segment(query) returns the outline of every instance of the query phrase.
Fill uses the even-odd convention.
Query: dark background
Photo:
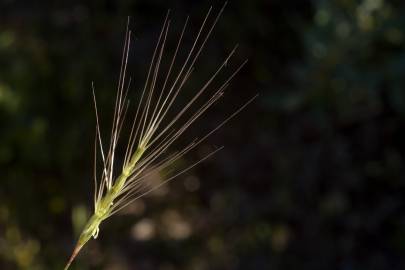
[[[367,0],[295,1],[290,0],[239,1],[229,3],[197,66],[195,78],[191,79],[188,91],[195,91],[197,83],[210,74],[237,42],[240,46],[233,65],[249,57],[249,63],[230,86],[223,100],[211,110],[177,143],[182,146],[196,136],[204,134],[258,92],[260,96],[233,120],[181,161],[189,165],[215,146],[224,145],[224,150],[160,190],[135,203],[103,224],[98,240],[89,242],[71,269],[157,269],[161,270],[182,269],[209,270],[222,269],[337,269],[344,270],[405,269],[405,181],[404,177],[405,117],[405,6],[402,1]],[[26,1],[0,0],[0,269],[61,269],[71,252],[78,233],[92,210],[92,167],[95,118],[91,98],[91,81],[95,82],[104,124],[103,131],[107,132],[117,82],[126,18],[131,15],[134,40],[131,50],[129,72],[134,79],[131,95],[136,98],[143,84],[150,58],[166,11],[172,9],[173,29],[179,30],[187,15],[192,16],[187,39],[192,39],[210,5],[218,12],[223,2],[195,1],[65,1]],[[176,42],[175,30],[168,42]]]

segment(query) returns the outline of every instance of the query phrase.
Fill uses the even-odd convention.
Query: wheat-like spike
[[[187,171],[219,151],[222,147],[215,150],[186,168],[172,175],[168,174],[164,175],[165,180],[158,184],[153,184],[147,181],[148,177],[152,174],[166,169],[200,144],[253,101],[254,97],[225,119],[215,128],[207,133],[201,139],[195,139],[182,149],[170,155],[166,155],[168,148],[205,112],[223,96],[224,91],[234,77],[247,62],[241,63],[229,77],[195,111],[191,110],[192,105],[203,96],[221,71],[225,68],[236,50],[237,46],[232,50],[211,76],[184,106],[180,111],[176,112],[171,119],[167,119],[169,113],[172,109],[177,97],[194,71],[194,66],[220,17],[226,5],[226,2],[206,31],[205,29],[212,10],[210,7],[190,48],[183,63],[171,83],[171,78],[189,18],[187,17],[179,37],[174,54],[171,59],[167,72],[162,75],[161,67],[171,22],[168,11],[166,16],[153,53],[142,92],[132,122],[128,140],[126,144],[122,167],[118,176],[114,177],[114,169],[117,158],[116,153],[120,135],[127,115],[129,104],[127,97],[131,81],[126,79],[128,58],[131,41],[131,32],[129,28],[129,18],[126,30],[121,65],[116,94],[110,141],[106,152],[101,138],[100,125],[94,85],[92,84],[93,101],[95,109],[96,121],[96,128],[94,158],[94,213],[89,219],[82,232],[71,256],[65,268],[67,270],[81,249],[92,238],[98,236],[100,224],[135,200],[149,193]],[[103,167],[99,181],[97,181],[97,148],[99,148]],[[180,123],[186,114],[190,115]],[[161,77],[163,83],[159,86]],[[163,122],[168,123],[162,126]]]

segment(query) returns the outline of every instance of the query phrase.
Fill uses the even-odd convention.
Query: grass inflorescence
[[[169,58],[169,64],[166,72],[162,76],[161,65],[164,58],[166,42],[171,22],[168,12],[163,24],[149,67],[144,86],[132,120],[126,121],[129,105],[128,96],[131,80],[127,78],[127,69],[128,57],[131,41],[131,32],[127,24],[120,74],[115,102],[115,106],[110,141],[105,150],[100,131],[99,115],[94,87],[93,96],[96,118],[95,159],[95,173],[94,212],[87,222],[82,231],[72,254],[65,268],[67,270],[84,245],[92,238],[97,238],[101,223],[137,199],[152,191],[193,167],[221,149],[218,148],[190,166],[172,175],[166,176],[163,182],[158,184],[147,181],[149,175],[157,171],[161,171],[169,166],[193,149],[238,113],[255,98],[250,100],[229,116],[219,125],[201,138],[195,139],[182,149],[167,156],[165,154],[168,149],[189,127],[196,120],[221,97],[232,79],[247,62],[241,63],[214,92],[207,97],[198,108],[193,110],[192,106],[197,100],[201,100],[220,72],[226,67],[228,62],[235,52],[237,45],[233,49],[205,83],[188,101],[182,109],[173,113],[173,105],[193,72],[195,64],[220,17],[224,9],[225,4],[208,27],[208,21],[211,16],[212,8],[209,9],[194,40],[185,60],[178,64],[178,55],[188,23],[189,19],[187,18],[179,34],[177,44],[173,55]],[[120,159],[116,157],[118,141],[125,122],[130,121],[129,137],[126,143],[124,158]],[[97,156],[101,156],[102,167],[101,176],[97,177]],[[114,170],[117,160],[123,160],[122,166],[117,176]],[[179,70],[174,74],[175,65],[179,65]]]

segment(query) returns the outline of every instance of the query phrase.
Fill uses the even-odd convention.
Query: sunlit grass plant
[[[95,188],[94,197],[94,212],[88,220],[81,233],[71,256],[65,268],[67,270],[84,245],[92,238],[97,238],[102,222],[112,216],[137,199],[160,187],[164,184],[198,164],[222,148],[218,148],[193,164],[173,174],[166,175],[163,182],[157,184],[148,180],[148,176],[156,172],[161,172],[192,150],[223,125],[242,110],[253,98],[223,120],[223,122],[200,138],[196,138],[183,148],[168,155],[166,153],[168,149],[195,121],[221,97],[232,79],[246,63],[246,61],[237,66],[225,80],[208,95],[207,90],[212,86],[213,82],[224,69],[235,52],[236,46],[231,51],[222,63],[212,73],[202,86],[192,96],[182,108],[176,112],[173,105],[187,82],[193,73],[195,65],[224,9],[225,5],[214,18],[210,26],[208,21],[211,17],[212,7],[207,13],[195,37],[191,46],[186,52],[185,60],[178,63],[178,54],[182,47],[183,37],[188,24],[188,17],[178,35],[177,43],[174,53],[169,57],[165,55],[166,42],[171,22],[168,12],[163,24],[148,70],[145,83],[132,118],[127,114],[129,106],[128,96],[131,80],[127,76],[127,65],[131,39],[131,32],[127,25],[120,73],[116,96],[113,121],[108,149],[103,143],[100,130],[99,115],[95,92],[93,86],[93,96],[96,118],[96,125],[94,179]],[[126,154],[117,158],[117,148],[122,129],[127,129],[129,136],[124,146]],[[166,72],[161,71],[162,61],[167,58],[169,64]],[[102,169],[97,175],[97,156],[101,157]],[[117,169],[116,163],[123,160],[122,166]],[[200,103],[195,110],[193,105]]]

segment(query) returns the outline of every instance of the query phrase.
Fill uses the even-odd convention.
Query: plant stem
[[[122,172],[118,178],[114,181],[114,185],[108,190],[106,192],[105,196],[98,201],[97,201],[94,214],[90,217],[83,230],[80,236],[69,260],[64,269],[64,270],[68,270],[71,264],[82,248],[92,237],[96,238],[97,236],[100,224],[108,217],[112,210],[111,208],[115,199],[120,195],[122,190],[127,182],[128,178],[134,170],[137,163],[143,155],[146,149],[141,146],[139,146],[133,154],[128,164],[124,167]]]

